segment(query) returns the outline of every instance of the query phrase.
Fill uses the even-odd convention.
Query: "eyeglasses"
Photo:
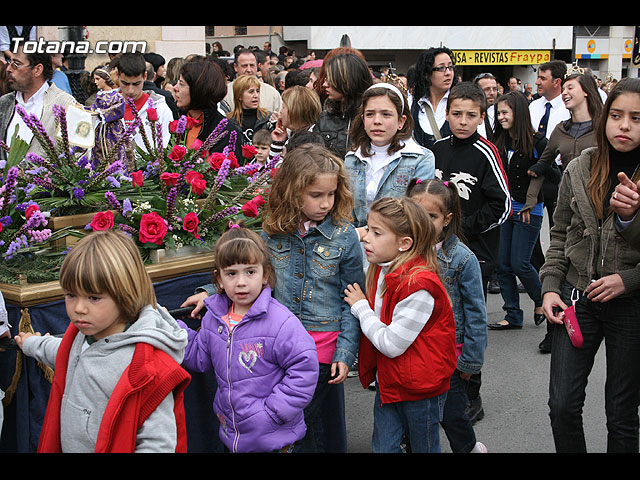
[[[17,70],[25,66],[32,67],[34,67],[32,65],[24,64],[13,59],[7,64],[10,66],[15,70]]]
[[[474,81],[476,81],[487,78],[491,79],[495,79],[495,77],[493,74],[489,73],[480,73],[482,74],[478,74],[474,79]]]
[[[452,73],[455,69],[455,66],[453,65],[447,65],[449,66],[445,66],[433,67],[432,70],[435,71],[440,72],[444,72],[447,70],[451,71]]]

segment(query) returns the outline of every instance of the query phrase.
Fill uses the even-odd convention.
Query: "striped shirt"
[[[434,300],[431,294],[425,290],[419,290],[396,304],[392,316],[392,322],[387,326],[380,320],[382,303],[382,297],[377,294],[374,304],[374,309],[371,309],[368,301],[364,299],[353,304],[351,308],[352,314],[359,319],[362,332],[378,351],[390,358],[394,358],[400,356],[411,346],[431,317],[434,307]],[[380,292],[384,282],[384,277],[388,265],[382,265],[376,292]]]

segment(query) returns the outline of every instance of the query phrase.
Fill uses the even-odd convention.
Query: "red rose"
[[[244,158],[248,160],[253,158],[256,154],[258,150],[252,145],[248,145],[248,144],[242,146],[242,154]]]
[[[165,236],[167,232],[167,226],[164,219],[160,215],[155,212],[151,212],[143,215],[140,222],[139,240],[143,243],[155,243],[159,245],[162,245]]]
[[[183,224],[183,230],[192,233],[196,239],[200,239],[199,230],[199,220],[196,213],[190,212],[184,217]]]
[[[258,216],[258,209],[256,205],[250,201],[243,205],[241,209],[244,215],[248,217],[252,217],[257,218]]]
[[[219,152],[213,152],[209,157],[209,161],[211,168],[216,169],[214,170],[219,170],[225,158],[224,154],[223,154]]]
[[[142,170],[132,172],[132,182],[134,187],[142,187],[144,183],[144,179]]]
[[[251,200],[259,207],[262,206],[265,202],[264,198],[261,196],[259,195],[255,197]]]
[[[190,149],[198,151],[203,144],[203,142],[202,141],[196,138],[189,147]]]
[[[198,196],[203,194],[206,187],[206,180],[202,179],[194,179],[191,184],[192,189],[194,194],[198,195]]]
[[[146,113],[147,111],[147,117],[150,122],[153,122],[158,121],[158,117],[157,110],[154,108],[147,108]]]
[[[177,185],[177,182],[180,177],[180,174],[178,173],[163,172],[160,176],[160,179],[163,180],[168,187],[172,187]]]
[[[175,133],[178,124],[178,120],[174,120],[170,122],[169,123],[168,128],[170,133]]]
[[[104,212],[99,212],[95,214],[92,220],[90,225],[93,231],[110,230],[114,225],[114,213],[108,210]]]
[[[204,178],[202,174],[196,171],[192,170],[191,170],[186,173],[185,178],[186,183],[191,185],[194,180],[200,180]]]
[[[231,152],[227,155],[227,159],[229,159],[231,163],[230,164],[230,168],[238,168],[239,166],[238,160],[233,152]]]
[[[259,213],[258,208],[265,203],[264,199],[260,196],[256,196],[251,200],[245,203],[241,208],[242,211],[245,216],[257,218]]]
[[[178,162],[182,160],[187,152],[187,148],[181,145],[174,145],[172,150],[170,154],[167,156],[174,162]]]
[[[199,121],[191,117],[187,116],[186,119],[187,119],[186,128],[186,129],[190,129],[199,124]]]
[[[39,211],[40,209],[38,205],[33,204],[28,206],[25,212],[25,216],[27,220],[28,219],[32,216],[35,211]]]

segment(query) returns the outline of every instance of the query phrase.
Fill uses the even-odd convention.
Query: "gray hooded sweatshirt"
[[[141,312],[138,319],[125,332],[114,334],[89,344],[86,336],[79,332],[71,346],[67,376],[60,414],[62,451],[66,453],[89,453],[94,451],[101,420],[111,394],[124,371],[131,362],[137,342],[147,343],[169,354],[177,363],[181,364],[187,342],[187,334],[163,308],[155,309],[148,304]],[[177,438],[173,396],[169,394],[138,430],[136,452],[155,452],[174,453],[176,446]],[[22,350],[24,354],[53,368],[62,338],[47,336],[31,336],[24,342]]]

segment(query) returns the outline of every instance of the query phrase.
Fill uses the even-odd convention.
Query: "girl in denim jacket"
[[[396,85],[389,83],[376,83],[366,90],[363,97],[360,113],[354,120],[351,133],[355,150],[348,152],[345,158],[345,166],[349,174],[354,195],[354,223],[358,228],[366,225],[368,211],[371,204],[379,198],[403,196],[410,178],[426,179],[435,177],[435,158],[432,152],[413,140],[413,120],[404,94]]]
[[[344,416],[344,381],[355,362],[360,338],[359,324],[344,301],[344,290],[349,283],[361,283],[364,279],[361,249],[357,232],[350,222],[353,202],[347,175],[341,160],[324,147],[316,144],[305,144],[289,152],[273,180],[265,210],[263,224],[263,237],[268,245],[277,280],[273,296],[296,315],[316,342],[320,373],[314,397],[305,411],[307,435],[296,447],[295,451],[305,452],[346,451],[346,424]],[[328,431],[326,418],[338,426],[338,435],[320,434]],[[338,410],[328,411],[327,404],[337,404]]]
[[[461,212],[456,184],[436,179],[427,180],[413,179],[409,183],[406,195],[424,207],[432,220],[438,235],[437,256],[442,281],[451,300],[456,326],[457,367],[451,378],[451,382],[444,409],[442,426],[454,453],[483,453],[488,450],[482,443],[477,442],[473,426],[465,411],[468,404],[467,390],[471,376],[480,372],[487,343],[487,330],[486,309],[483,291],[480,265],[475,255],[461,240]]]

